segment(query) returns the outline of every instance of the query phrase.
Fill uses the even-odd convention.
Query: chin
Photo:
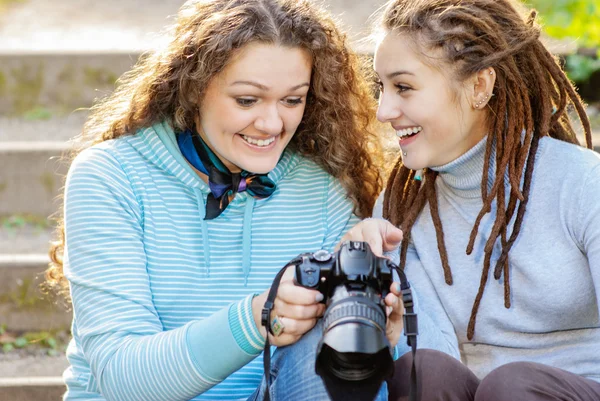
[[[405,167],[412,170],[417,170],[424,169],[429,167],[431,166],[425,165],[427,164],[419,161],[411,160],[409,159],[411,158],[403,158],[403,163],[404,167]]]
[[[272,163],[266,163],[263,161],[262,163],[248,164],[244,166],[241,167],[242,169],[251,173],[260,174],[266,174],[270,172],[276,167],[277,163],[278,162]]]

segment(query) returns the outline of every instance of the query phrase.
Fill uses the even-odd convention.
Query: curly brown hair
[[[234,54],[247,44],[257,42],[304,49],[313,57],[312,76],[303,119],[288,146],[316,163],[342,183],[354,205],[355,213],[360,217],[370,217],[376,197],[382,189],[382,180],[379,170],[383,154],[374,126],[375,102],[367,75],[366,61],[360,58],[350,50],[345,36],[326,13],[305,0],[189,0],[182,6],[171,32],[171,40],[167,48],[144,55],[134,68],[120,78],[118,87],[111,95],[94,105],[70,156],[71,160],[84,149],[100,142],[134,134],[140,129],[161,121],[168,121],[178,132],[194,126],[194,118],[198,110],[197,99],[201,99],[209,81],[226,67]],[[57,229],[58,240],[52,244],[50,251],[51,263],[46,273],[46,285],[68,296],[68,284],[63,273],[64,219],[60,216]]]
[[[581,99],[561,68],[557,60],[540,41],[540,27],[535,23],[536,11],[532,9],[524,19],[519,12],[520,6],[508,0],[393,0],[387,6],[382,19],[384,30],[407,34],[421,49],[439,51],[444,59],[434,61],[443,64],[444,69],[452,72],[452,81],[461,82],[486,68],[494,68],[497,76],[492,97],[488,104],[488,136],[481,184],[482,208],[474,223],[466,253],[472,252],[481,220],[491,209],[492,203],[496,200],[497,210],[491,234],[486,243],[483,269],[478,292],[473,305],[467,332],[467,339],[473,339],[477,313],[490,270],[493,246],[500,237],[502,249],[501,255],[495,263],[494,276],[498,280],[504,273],[504,303],[506,308],[510,308],[510,289],[508,254],[520,231],[528,201],[537,148],[541,137],[548,136],[571,143],[579,144],[567,111],[569,106],[575,109],[586,136],[587,147],[591,148],[591,128]],[[416,172],[405,167],[399,159],[391,173],[384,197],[384,216],[406,233],[401,248],[401,267],[405,264],[411,228],[427,202],[429,202],[446,284],[451,285],[452,279],[437,202],[435,182],[438,173],[429,169],[424,170],[422,180],[415,179]],[[487,187],[492,153],[496,155],[496,169],[494,183],[489,192]],[[506,190],[503,177],[509,171],[510,191],[508,205],[505,204]],[[508,232],[509,223],[516,213],[513,231]]]

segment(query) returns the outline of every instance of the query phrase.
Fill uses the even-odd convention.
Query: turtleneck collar
[[[457,195],[466,198],[474,198],[481,197],[481,183],[487,140],[487,135],[482,140],[464,154],[456,159],[444,165],[430,168],[439,173],[438,178],[452,191]],[[492,147],[492,151],[490,163],[490,173],[488,179],[488,190],[492,187],[495,175],[495,147]]]

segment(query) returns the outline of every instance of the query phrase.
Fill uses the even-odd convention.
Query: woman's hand
[[[292,344],[299,340],[303,335],[314,327],[317,321],[323,314],[326,308],[325,304],[319,303],[324,297],[320,292],[295,285],[293,281],[294,275],[294,266],[290,266],[284,274],[281,280],[274,303],[270,318],[271,323],[276,316],[284,326],[282,333],[275,337],[269,333],[269,340],[272,345],[279,346],[283,346]],[[252,308],[255,322],[264,338],[266,338],[267,332],[265,328],[261,323],[261,313],[268,295],[269,289],[261,294],[253,298],[252,303]]]
[[[370,246],[374,254],[381,257],[384,251],[392,251],[400,246],[403,236],[402,231],[386,220],[377,218],[370,218],[362,221],[357,224],[346,233],[336,248],[337,250],[341,243],[348,240],[355,241],[360,241],[367,242]]]
[[[404,307],[401,296],[400,288],[400,284],[396,282],[393,282],[390,288],[390,293],[386,296],[385,301],[388,318],[386,328],[386,335],[392,347],[395,347],[399,340],[403,329],[403,319]]]

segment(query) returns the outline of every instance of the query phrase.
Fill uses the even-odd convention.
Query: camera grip
[[[310,263],[303,263],[295,266],[294,284],[304,287],[309,288],[317,288],[319,284],[320,270],[318,266],[314,266]]]

